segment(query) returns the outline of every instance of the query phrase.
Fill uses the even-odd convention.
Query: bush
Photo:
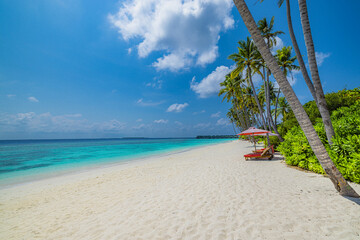
[[[333,139],[333,145],[329,146],[323,124],[321,120],[316,123],[314,127],[324,145],[327,149],[330,156],[336,166],[343,175],[345,179],[349,180],[353,182],[360,183],[360,100],[358,99],[350,106],[342,107],[332,112],[331,117],[335,133],[335,137]],[[297,166],[318,173],[324,174],[324,172],[313,152],[303,132],[300,127],[297,125],[290,129],[284,137],[285,141],[279,145],[278,150],[285,156],[287,164]]]

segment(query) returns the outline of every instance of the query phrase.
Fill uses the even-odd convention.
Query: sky
[[[125,1],[61,0],[31,0],[27,1],[13,0],[0,0],[0,139],[98,138],[129,137],[191,137],[202,135],[235,134],[226,116],[230,104],[222,101],[217,95],[225,75],[230,72],[234,62],[227,57],[237,51],[237,42],[250,36],[231,0],[129,0]],[[345,4],[339,4],[337,0],[308,1],[309,15],[321,79],[325,93],[359,87],[360,80],[358,40],[360,36],[358,29],[360,1],[350,0]],[[262,3],[256,0],[248,0],[247,3],[256,21],[275,16],[275,29],[285,32],[278,40],[277,49],[291,44],[287,26],[285,5],[279,9],[275,1],[266,0]],[[305,62],[307,61],[297,2],[291,1],[293,25]],[[292,85],[302,104],[313,99],[300,73],[295,73]]]

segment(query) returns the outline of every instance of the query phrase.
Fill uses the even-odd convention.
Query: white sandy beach
[[[139,161],[134,163],[109,167],[37,181],[0,190],[0,239],[145,239],[207,239],[339,239],[360,239],[360,205],[339,195],[328,178],[287,167],[279,156],[271,161],[244,161],[243,155],[252,150],[252,145],[246,142],[234,141],[232,142],[198,148],[185,152]],[[359,194],[360,185],[351,184]]]

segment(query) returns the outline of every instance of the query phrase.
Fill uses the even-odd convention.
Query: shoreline
[[[19,186],[29,184],[40,181],[49,180],[53,178],[57,178],[65,176],[69,176],[79,174],[83,174],[91,171],[95,171],[108,168],[120,166],[131,166],[131,164],[137,162],[141,164],[154,158],[155,159],[171,155],[189,151],[200,148],[210,146],[232,142],[232,140],[223,142],[206,144],[205,145],[193,146],[187,147],[183,149],[171,149],[167,151],[158,153],[150,153],[147,155],[124,158],[114,157],[112,161],[110,162],[93,163],[88,165],[80,166],[73,168],[66,168],[61,170],[42,173],[35,175],[28,175],[23,179],[9,178],[0,182],[0,190]]]
[[[252,150],[253,145],[243,141],[232,141],[213,145],[208,145],[182,152],[121,165],[58,177],[0,190],[0,218],[7,220],[0,223],[0,239],[7,239],[197,239],[351,239],[356,239],[360,234],[360,207],[354,202],[339,195],[330,180],[314,173],[307,173],[284,166],[279,156],[270,161],[254,160],[245,161],[242,155]],[[360,185],[350,183],[356,191],[360,193]]]

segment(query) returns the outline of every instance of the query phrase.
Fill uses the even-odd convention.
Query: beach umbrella
[[[272,132],[266,130],[260,129],[258,129],[254,127],[250,127],[250,128],[236,135],[252,135],[254,137],[256,135],[264,134],[268,134]],[[254,139],[254,145],[256,151],[256,144]]]
[[[260,136],[258,135],[263,136],[269,135],[270,136],[279,136],[279,134],[274,133],[270,132],[268,133],[255,134],[253,135],[257,135]]]
[[[250,128],[236,135],[256,135],[270,133],[272,132],[266,130],[260,129],[258,129],[254,127],[250,127]]]

